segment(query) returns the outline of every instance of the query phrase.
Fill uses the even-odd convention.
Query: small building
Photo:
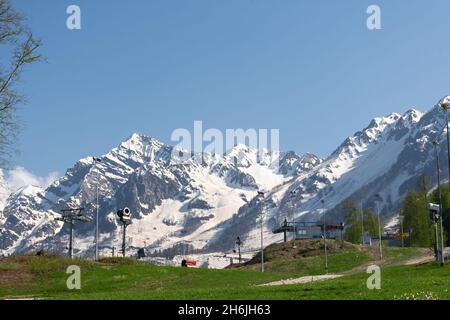
[[[323,237],[323,231],[324,225],[317,222],[288,222],[286,219],[281,226],[273,231],[273,233],[284,233],[284,237],[285,243],[287,240],[287,233],[294,235],[296,240],[309,239],[319,239]],[[341,239],[343,230],[344,228],[342,224],[337,225],[335,224],[326,224],[326,237],[330,239]]]

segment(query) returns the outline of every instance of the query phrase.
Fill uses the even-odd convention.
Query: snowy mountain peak
[[[94,166],[92,157],[80,160],[60,179],[44,191],[30,187],[9,198],[7,206],[8,215],[1,233],[0,249],[16,252],[35,250],[36,248],[56,246],[63,249],[68,230],[54,223],[53,214],[68,206],[83,206],[87,214],[95,213],[96,186],[98,181],[100,197],[100,230],[103,247],[117,246],[119,227],[114,215],[117,208],[128,206],[133,213],[133,222],[129,230],[129,246],[134,249],[145,246],[150,250],[166,250],[173,253],[189,246],[203,252],[224,252],[233,246],[237,235],[250,247],[255,244],[256,220],[263,209],[266,217],[264,228],[269,243],[278,239],[271,231],[286,217],[315,221],[322,213],[322,199],[328,218],[340,222],[340,206],[345,199],[354,198],[367,207],[373,206],[373,195],[379,193],[385,200],[380,208],[383,216],[390,218],[409,190],[414,190],[421,173],[434,171],[434,156],[429,142],[435,139],[445,146],[445,118],[436,107],[425,114],[413,108],[402,114],[394,113],[373,119],[368,126],[349,137],[325,161],[310,153],[300,155],[292,151],[280,152],[253,149],[243,144],[236,145],[224,154],[191,154],[189,159],[182,163],[171,160],[173,148],[150,137],[135,134],[101,157],[102,161]],[[93,252],[93,224],[79,224],[77,228],[80,252]],[[259,202],[255,200],[257,190],[267,190],[264,201]],[[440,152],[446,152],[446,147],[441,147]],[[198,155],[204,160],[196,161]],[[272,165],[276,161],[279,166]]]
[[[251,148],[244,144],[237,144],[226,152],[225,159],[233,164],[238,167],[248,167],[261,161],[259,157],[262,154],[257,149]]]
[[[311,153],[307,153],[302,156],[299,155],[293,151],[289,151],[282,154],[280,158],[279,165],[280,169],[279,170],[280,173],[286,176],[292,176],[300,174],[309,171],[321,163],[322,159]]]
[[[130,137],[123,142],[122,142],[120,146],[124,148],[128,148],[128,149],[137,151],[142,150],[142,148],[148,147],[159,148],[163,146],[164,144],[156,139],[152,137],[149,136],[136,133],[133,133]]]
[[[436,106],[436,107],[440,107],[447,106],[447,108],[450,104],[450,95],[446,96],[445,96],[441,99],[439,101]]]
[[[383,117],[377,117],[372,120],[369,125],[364,131],[368,136],[374,137],[378,134],[384,131],[387,127],[391,125],[400,119],[403,116],[400,114],[395,112]]]
[[[382,139],[398,138],[400,136],[409,128],[420,121],[425,114],[415,109],[410,109],[402,115],[399,113],[394,112],[384,117],[375,117],[364,130],[357,132],[352,136],[346,139],[340,147],[334,151],[331,157],[341,154],[347,154],[351,156],[356,156],[361,152],[365,150],[369,145]]]
[[[406,111],[397,122],[396,126],[394,127],[397,129],[406,128],[410,128],[414,125],[421,120],[425,113],[419,111],[415,109],[411,109],[407,111]]]
[[[402,117],[405,119],[411,119],[415,121],[413,122],[418,122],[422,118],[425,113],[413,108],[405,112]]]
[[[44,191],[44,189],[38,186],[31,185],[27,185],[19,189],[11,195],[14,197],[15,196],[26,196],[24,197],[35,196],[39,194],[39,193]]]

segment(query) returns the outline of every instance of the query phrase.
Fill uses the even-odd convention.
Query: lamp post
[[[261,242],[261,272],[264,272],[264,252],[263,235],[263,231],[264,213],[264,204],[262,204],[263,206],[261,210],[260,218],[260,222]],[[258,191],[258,201],[259,201],[264,198],[264,192],[260,191]]]
[[[442,196],[440,184],[440,171],[439,154],[437,149],[438,145],[438,143],[435,139],[432,143],[434,147],[436,160],[436,168],[437,172],[438,188],[439,199],[440,219],[440,230],[441,244],[441,248],[439,257],[441,262],[441,266],[444,266],[444,256],[443,227],[443,222],[442,215],[443,217],[442,202]],[[437,224],[436,222],[435,224],[436,240],[436,246],[439,247],[438,243]],[[437,248],[438,253],[439,252],[439,248]]]
[[[360,204],[361,216],[361,244],[364,245],[364,211],[362,203],[362,200]]]
[[[327,250],[327,246],[326,223],[326,219],[325,212],[324,199],[321,200],[322,207],[323,225],[323,232],[324,244],[325,262],[325,273],[328,274],[328,261]]]
[[[297,192],[297,190],[292,190],[290,193],[292,212],[293,233],[293,249],[296,249],[296,236],[297,238],[296,230],[295,213],[294,206],[292,203],[293,198],[296,196]]]
[[[447,145],[447,150],[448,154],[447,155],[448,160],[449,176],[449,189],[450,187],[450,142],[449,129],[448,110],[450,107],[450,97],[444,97],[438,104],[439,108],[445,113],[446,131]]]
[[[449,186],[449,190],[450,188],[450,142],[449,127],[448,114],[448,110],[450,107],[450,96],[445,96],[438,104],[438,105],[445,113],[446,128],[447,148],[448,167],[449,181],[448,180]],[[443,219],[442,204],[442,200],[440,203],[441,208],[440,217],[440,221],[441,235],[441,266],[444,266],[444,251],[443,228]]]
[[[382,201],[382,199],[380,195],[378,194],[376,194],[375,199],[377,210],[378,219],[379,243],[379,248],[380,260],[383,260],[382,242],[381,223],[381,218],[380,214],[379,201]]]
[[[403,227],[404,217],[405,216],[401,215],[399,217],[401,229],[401,245],[403,249],[404,247],[404,232]]]
[[[101,159],[97,157],[93,157],[95,171],[97,171],[96,184],[96,221],[95,242],[95,260],[98,261],[99,259],[98,245],[99,241],[99,176],[100,174],[98,170],[97,164],[101,162]]]

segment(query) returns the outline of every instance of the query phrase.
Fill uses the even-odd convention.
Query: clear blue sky
[[[20,89],[27,97],[29,103],[18,112],[24,127],[18,146],[22,153],[13,160],[39,176],[55,170],[62,173],[82,156],[103,154],[134,132],[147,134],[170,143],[170,133],[177,128],[192,128],[194,120],[202,120],[206,128],[279,128],[281,148],[326,156],[348,136],[367,125],[371,118],[395,111],[403,112],[412,107],[426,111],[439,99],[450,91],[450,2],[446,0],[421,1],[407,0],[372,1],[358,0],[329,1],[308,0],[136,0],[130,1],[98,0],[15,0],[16,7],[28,17],[28,23],[36,35],[42,38],[47,62],[33,66],[24,73]],[[71,4],[80,5],[82,12],[82,31],[66,30],[66,7]],[[382,9],[382,31],[370,31],[366,28],[367,6],[374,3]]]

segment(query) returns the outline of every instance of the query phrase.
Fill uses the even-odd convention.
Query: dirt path
[[[266,284],[258,285],[259,286],[277,286],[282,285],[301,284],[329,280],[338,278],[344,276],[340,274],[327,274],[329,275],[308,276],[297,278],[283,280],[272,282]]]
[[[368,266],[376,264],[380,266],[390,264],[391,261],[387,260],[380,261],[372,261],[343,272],[339,274],[316,275],[314,276],[305,276],[298,278],[294,278],[283,280],[263,284],[257,286],[277,286],[282,285],[301,284],[314,282],[325,281],[334,279],[349,275],[365,272]],[[435,260],[434,253],[430,250],[421,250],[419,256],[401,261],[392,265],[416,265],[431,262]],[[443,254],[447,257],[450,255],[450,247],[446,247]]]
[[[431,262],[435,260],[435,258],[434,254],[430,255],[430,254],[426,255],[412,258],[402,262],[401,265],[416,265]],[[447,257],[450,255],[450,247],[448,247],[444,249],[444,256]]]

